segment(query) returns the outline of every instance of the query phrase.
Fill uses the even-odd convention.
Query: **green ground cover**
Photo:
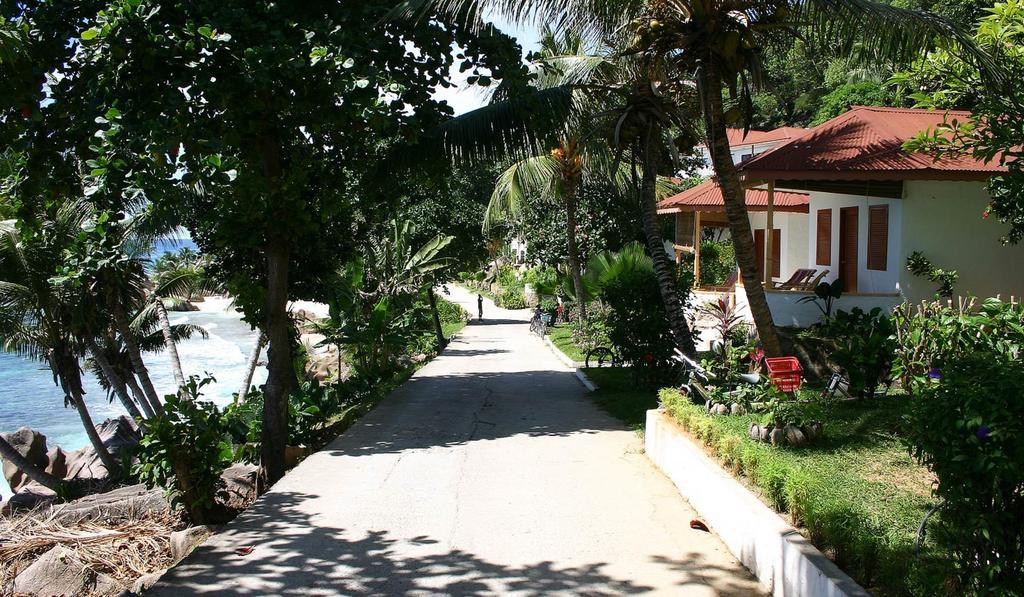
[[[578,362],[583,362],[586,356],[584,351],[573,342],[572,331],[568,324],[559,324],[550,328],[548,336],[552,343],[568,357],[572,360]]]
[[[657,392],[638,385],[635,381],[632,372],[629,368],[592,368],[585,370],[586,375],[599,386],[598,390],[590,394],[591,399],[610,415],[620,420],[639,433],[643,433],[646,411],[658,406]]]
[[[931,542],[925,541],[920,556],[914,556],[919,523],[935,502],[931,494],[932,476],[911,458],[900,437],[900,427],[908,405],[902,396],[826,404],[824,436],[813,445],[800,448],[775,447],[748,439],[747,429],[757,416],[712,416],[673,389],[665,389],[659,394],[663,403],[679,424],[707,447],[709,452],[761,494],[761,499],[780,512],[786,512],[816,546],[872,593],[880,595],[919,595],[941,593],[943,581],[942,559]]]

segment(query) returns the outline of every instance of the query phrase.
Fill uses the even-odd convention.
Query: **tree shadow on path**
[[[486,560],[465,550],[440,548],[440,541],[427,536],[400,538],[381,530],[350,536],[344,529],[319,525],[316,516],[304,512],[300,505],[315,497],[299,492],[270,492],[240,517],[226,532],[198,548],[146,594],[166,596],[200,594],[235,595],[317,595],[350,594],[394,595],[423,594],[483,595],[513,592],[528,595],[566,594],[605,595],[639,594],[654,589],[640,582],[614,578],[603,570],[608,565],[600,562],[560,567],[547,560],[527,565],[508,565]],[[736,575],[735,569],[709,565],[699,554],[691,553],[677,560],[654,560],[679,574],[678,587],[707,587],[711,579],[715,595],[750,595],[749,586],[718,577]],[[234,551],[243,547],[253,547],[252,552],[242,556]]]

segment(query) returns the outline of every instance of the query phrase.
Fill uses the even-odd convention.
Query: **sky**
[[[484,105],[487,100],[487,93],[485,89],[478,86],[470,86],[465,82],[470,73],[459,73],[456,65],[450,70],[450,79],[457,86],[446,89],[439,89],[434,96],[446,100],[452,107],[457,115],[476,109]],[[523,50],[524,54],[539,50],[539,33],[531,26],[524,26],[510,23],[500,18],[488,19],[504,32],[517,39]]]

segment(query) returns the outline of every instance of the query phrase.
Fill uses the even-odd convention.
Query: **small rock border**
[[[774,446],[781,446],[800,447],[816,441],[823,434],[823,424],[819,422],[815,422],[801,426],[789,424],[782,427],[766,426],[752,422],[748,429],[748,436],[755,441],[770,443]]]
[[[715,415],[743,415],[747,413],[747,408],[738,403],[733,403],[729,405],[722,403],[715,403],[709,400],[704,404],[709,413]]]

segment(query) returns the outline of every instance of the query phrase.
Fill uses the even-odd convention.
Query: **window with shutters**
[[[869,218],[867,267],[871,270],[882,271],[887,270],[888,235],[889,225],[889,205],[878,205],[869,207]]]
[[[832,209],[821,209],[817,211],[816,242],[816,265],[831,266],[832,242]]]

